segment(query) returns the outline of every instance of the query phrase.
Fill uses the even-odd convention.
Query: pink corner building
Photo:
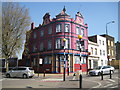
[[[27,34],[27,38],[25,46],[26,47],[23,54],[24,65],[33,67],[36,73],[37,72],[44,72],[44,71],[52,73],[63,73],[64,63],[64,59],[65,61],[65,63],[66,73],[71,72],[75,72],[78,70],[80,70],[80,57],[81,55],[82,72],[87,72],[88,53],[88,25],[84,23],[84,19],[81,13],[79,12],[75,15],[75,19],[71,18],[70,17],[66,12],[65,6],[63,9],[55,18],[51,19],[49,13],[46,13],[43,17],[43,23],[38,26],[39,27],[34,27],[34,23],[31,24],[31,29]],[[79,43],[78,35],[82,35],[81,44],[81,51],[80,53],[79,45],[80,41]],[[65,42],[64,40],[65,38]]]

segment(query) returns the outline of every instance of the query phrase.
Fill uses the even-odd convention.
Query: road
[[[43,74],[40,74],[39,78],[36,74],[33,78],[28,79],[16,78],[5,78],[4,74],[2,79],[0,79],[0,82],[2,82],[2,88],[79,88],[79,80],[74,79],[76,80],[74,80],[73,74],[70,74],[68,77],[66,74],[66,81],[63,81],[63,75],[61,74],[46,74],[45,78],[44,76],[43,78]],[[118,82],[120,79],[118,76],[119,74],[118,75],[118,71],[117,69],[113,75],[112,74],[112,79],[108,79],[110,78],[110,75],[105,75],[103,76],[103,80],[101,80],[101,76],[93,76],[85,75],[85,74],[83,75],[82,88],[89,88],[91,90],[95,88],[118,88]]]

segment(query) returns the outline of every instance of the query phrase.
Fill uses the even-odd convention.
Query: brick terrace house
[[[75,20],[72,18],[67,14],[66,15],[66,10],[64,6],[64,8],[57,16],[56,14],[56,18],[50,19],[50,14],[48,13],[45,14],[43,18],[43,23],[38,26],[39,27],[34,27],[34,23],[31,24],[31,30],[27,33],[29,33],[30,38],[26,40],[26,46],[24,47],[28,48],[24,50],[23,57],[24,63],[26,66],[30,66],[34,68],[36,73],[38,70],[41,72],[43,72],[45,70],[51,73],[63,73],[64,59],[64,54],[66,59],[66,63],[65,65],[66,69],[66,72],[74,72],[80,69],[80,57],[79,42],[78,35],[82,35],[83,37],[81,41],[82,52],[81,53],[82,57],[81,58],[82,67],[82,71],[85,72],[87,71],[87,67],[88,49],[88,25],[84,23],[84,19],[80,12],[77,12],[76,17],[75,15]],[[39,63],[39,61],[40,57],[43,61],[42,65],[41,63],[40,66]],[[63,41],[64,37],[66,39],[65,43],[65,45]],[[66,46],[63,49],[63,44]],[[39,66],[40,67],[38,68],[38,64]],[[24,53],[27,52],[27,54]],[[27,51],[28,49],[28,53]]]

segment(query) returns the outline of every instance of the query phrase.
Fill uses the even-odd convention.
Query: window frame
[[[49,26],[48,29],[48,34],[52,34],[52,26]]]
[[[56,33],[62,32],[62,24],[60,24],[56,24]],[[59,30],[58,30],[57,26],[58,28],[58,25],[59,25]]]
[[[70,32],[70,24],[64,24],[64,32]],[[68,31],[66,31],[66,25],[68,25]]]
[[[80,35],[81,33],[80,29],[82,29],[78,26],[76,26],[76,34]]]

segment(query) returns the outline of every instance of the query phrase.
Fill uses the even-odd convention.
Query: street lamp
[[[80,56],[80,69],[79,82],[79,86],[81,90],[82,87],[82,69],[81,56],[81,39],[83,38],[82,35],[78,35],[79,43]]]
[[[64,53],[64,71],[63,69],[64,72],[63,77],[63,81],[65,81],[65,66],[66,62],[65,58],[66,60],[65,51],[65,45],[66,39],[64,38],[62,39],[63,41]]]
[[[106,35],[108,35],[107,26],[107,25],[111,23],[115,23],[115,21],[111,21],[111,22],[106,23]]]
[[[78,35],[79,42],[80,44],[79,43],[80,55],[80,71],[81,69],[82,70],[81,57],[81,43],[82,35]],[[81,72],[82,72],[83,71],[81,71]]]

